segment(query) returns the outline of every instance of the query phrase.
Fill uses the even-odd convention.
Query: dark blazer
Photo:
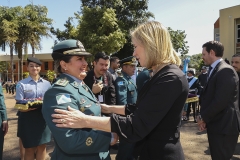
[[[125,112],[126,116],[122,116],[113,114],[111,118],[111,130],[130,142],[137,142],[135,150],[137,155],[140,155],[140,160],[166,159],[171,160],[183,160],[184,156],[180,142],[180,134],[179,130],[181,118],[181,113],[187,97],[189,89],[187,80],[183,72],[175,65],[167,65],[159,71],[148,81],[145,84],[138,95],[136,105],[127,105]]]
[[[103,95],[104,103],[110,105],[116,104],[116,100],[115,87],[113,83],[113,78],[111,74],[107,70],[106,74],[107,80],[108,85],[104,85],[103,90],[102,88],[101,94]],[[94,71],[92,70],[88,72],[86,78],[85,76],[84,83],[91,89],[92,89],[92,85],[95,83],[94,80]],[[101,93],[97,93],[96,95],[95,93],[96,98],[98,98],[98,95]],[[105,83],[104,81],[103,83]]]
[[[200,99],[201,111],[200,111],[202,118],[207,125],[207,129],[208,133],[215,134],[220,134],[233,135],[239,134],[240,124],[240,115],[238,105],[238,91],[239,79],[237,74],[235,70],[231,66],[227,64],[222,60],[214,69],[211,74],[208,81],[201,94]]]

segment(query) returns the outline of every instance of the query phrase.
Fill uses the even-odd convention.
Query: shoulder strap
[[[196,77],[191,78],[193,79],[187,84],[189,84],[189,88],[191,88],[191,87],[197,79]]]

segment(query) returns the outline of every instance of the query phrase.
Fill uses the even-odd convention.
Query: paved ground
[[[182,123],[181,133],[181,141],[183,149],[185,154],[185,158],[188,160],[210,160],[209,150],[207,140],[206,133],[202,133],[198,132],[196,124],[191,121],[187,122]],[[6,103],[9,122],[9,131],[5,138],[4,148],[3,155],[3,160],[19,160],[19,156],[18,139],[16,135],[17,133],[17,120],[16,111],[13,107],[15,103],[14,97],[11,95],[5,94],[5,103]],[[240,160],[240,137],[233,157],[233,160]],[[46,160],[50,160],[51,153],[54,147],[54,143],[53,141],[47,145],[47,156]],[[117,150],[111,150],[111,156],[113,160],[117,152]]]

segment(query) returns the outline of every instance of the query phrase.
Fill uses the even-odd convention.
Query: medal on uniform
[[[83,108],[82,106],[80,109],[81,112],[84,112],[85,110],[84,106]]]
[[[80,99],[80,104],[83,104],[87,101],[83,98]]]
[[[93,141],[91,137],[88,137],[86,140],[86,145],[89,146],[93,143]]]

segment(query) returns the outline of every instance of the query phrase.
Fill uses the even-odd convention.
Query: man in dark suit
[[[198,78],[194,77],[194,75],[195,75],[193,70],[188,70],[187,75],[188,82],[189,86],[189,97],[197,97],[195,96],[199,95],[201,86],[200,85]],[[190,113],[191,111],[191,107],[193,111],[194,124],[195,123],[197,123],[196,118],[196,110],[197,102],[191,102],[189,103],[188,104],[187,114],[186,117],[187,115],[187,120],[189,120]]]
[[[100,103],[104,103],[110,105],[116,104],[116,100],[115,89],[113,82],[113,78],[110,72],[108,72],[109,58],[105,53],[100,53],[102,52],[95,54],[95,58],[93,63],[94,67],[93,70],[92,70],[88,72],[86,78],[85,76],[84,82],[88,87],[92,89],[92,91]]]
[[[240,76],[240,54],[236,54],[232,56],[231,64],[233,68],[234,68],[238,75],[239,78]],[[240,85],[239,87],[239,93],[240,91]],[[240,102],[239,104],[239,110],[240,108]],[[240,96],[240,93],[239,94]]]
[[[240,128],[240,115],[238,105],[238,86],[239,80],[236,71],[222,59],[224,49],[223,45],[219,42],[215,41],[211,41],[206,43],[202,47],[202,58],[205,64],[206,65],[210,65],[209,70],[208,81],[201,94],[200,98],[201,112],[200,110],[201,115],[198,119],[198,123],[200,131],[207,129],[208,140],[211,156],[213,160],[227,160],[231,159],[235,149],[238,139]]]
[[[207,71],[207,67],[205,66],[203,66],[201,70],[201,73],[198,77],[200,85],[201,85],[201,88],[202,90],[205,85],[207,81],[207,75],[208,77]]]

